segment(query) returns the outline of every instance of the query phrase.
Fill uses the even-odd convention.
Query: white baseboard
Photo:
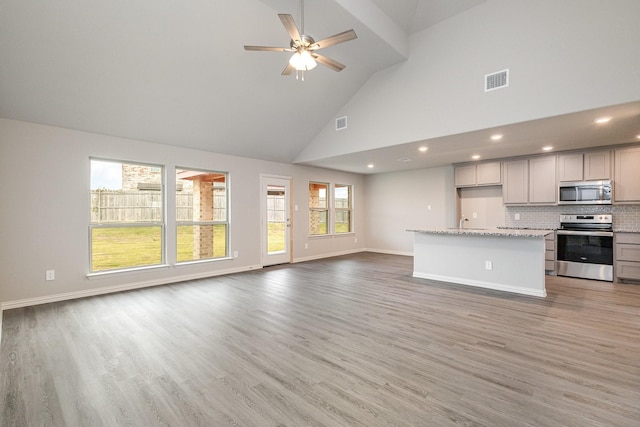
[[[475,280],[462,278],[439,275],[414,272],[413,277],[433,280],[443,282],[466,285],[483,288],[521,294],[539,297],[546,297],[546,289],[541,290],[528,288],[524,288]]]
[[[370,248],[366,248],[365,251],[370,252],[386,254],[395,255],[405,256],[409,256],[413,257],[413,252],[395,251],[391,250],[379,249]]]
[[[293,263],[296,263],[321,259],[339,256],[357,253],[367,251],[363,249],[354,249],[352,250],[336,252],[325,254],[318,255],[305,257],[298,257],[293,259]]]
[[[184,275],[130,283],[121,285],[110,286],[79,291],[70,292],[38,297],[4,302],[0,303],[0,311],[5,310],[62,301],[88,297],[131,290],[168,284],[217,276],[254,270],[263,268],[259,264],[245,267],[194,274]]]

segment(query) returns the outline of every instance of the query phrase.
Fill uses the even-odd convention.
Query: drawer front
[[[623,261],[629,261],[640,262],[640,245],[628,244],[623,243],[619,243],[615,245],[616,249],[616,260]]]
[[[546,260],[545,263],[545,270],[555,270],[555,261]]]
[[[618,261],[615,265],[615,273],[617,277],[623,279],[627,279],[640,280],[640,263],[622,261]]]
[[[551,250],[546,250],[545,253],[545,260],[548,261],[554,261],[556,260],[556,256],[555,251]]]
[[[555,249],[555,241],[553,240],[545,240],[545,248],[548,252],[549,250],[554,251]]]
[[[640,245],[640,233],[616,233],[615,238],[616,243],[623,243],[636,244]]]

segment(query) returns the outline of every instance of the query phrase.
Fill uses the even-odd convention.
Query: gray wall
[[[455,193],[453,181],[453,166],[442,167],[383,174],[368,175],[365,179],[366,219],[366,245],[368,249],[376,251],[412,255],[413,251],[413,233],[407,232],[408,229],[449,226],[453,225],[455,214]]]
[[[470,228],[488,228],[505,226],[505,209],[502,196],[502,186],[488,186],[486,187],[478,187],[462,188],[458,190],[460,201],[460,214],[465,216],[468,220],[463,227]],[[473,218],[474,212],[477,217]]]
[[[410,55],[408,61],[376,73],[335,116],[348,116],[349,128],[336,133],[333,119],[298,157],[297,161],[306,161],[376,148],[417,141],[640,100],[640,56],[638,52],[640,4],[639,0],[534,0],[491,0],[416,34],[411,39]],[[484,75],[510,68],[510,84],[508,88],[484,93]]]
[[[293,203],[299,205],[299,212],[293,212],[294,254],[295,259],[306,259],[361,250],[364,246],[364,178],[360,175],[315,168],[255,160],[40,125],[0,119],[0,254],[0,303],[29,299],[33,302],[55,295],[93,293],[97,290],[159,283],[258,267],[260,263],[260,173],[291,176],[293,180]],[[218,170],[230,172],[231,204],[230,250],[239,252],[239,258],[193,265],[171,266],[165,269],[112,274],[99,278],[87,278],[89,254],[88,228],[90,219],[89,198],[90,157],[95,157],[165,165],[169,177],[176,166]],[[354,185],[355,235],[308,239],[308,184],[310,180]],[[47,269],[56,269],[56,281],[44,281]],[[175,224],[168,221],[168,242],[176,237],[171,231]],[[167,192],[174,191],[174,181],[167,179]]]

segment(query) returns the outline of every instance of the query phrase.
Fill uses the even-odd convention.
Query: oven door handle
[[[562,230],[557,230],[557,234],[560,235],[581,235],[586,236],[607,237],[613,237],[613,232],[593,231],[582,231]]]

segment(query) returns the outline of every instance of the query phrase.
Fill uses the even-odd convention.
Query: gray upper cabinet
[[[611,179],[611,152],[607,150],[597,151],[581,153],[562,154],[558,156],[558,181],[604,180]]]
[[[476,185],[476,165],[469,165],[467,166],[459,166],[455,167],[454,172],[454,181],[456,187],[471,186]]]
[[[633,148],[615,149],[615,159],[614,196],[615,202],[640,202],[640,147],[631,147]]]
[[[456,187],[481,186],[484,185],[499,185],[502,183],[501,166],[501,162],[488,162],[482,163],[455,167],[454,172],[454,181]]]
[[[476,177],[477,185],[498,185],[502,183],[501,166],[501,162],[491,162],[489,163],[478,163],[476,171]]]
[[[579,181],[583,180],[584,159],[582,153],[578,153],[576,154],[563,154],[558,156],[558,177],[559,181]]]
[[[551,156],[544,156],[527,159],[507,161],[503,163],[504,168],[503,199],[503,204],[555,204],[557,188],[556,179],[556,155]]]
[[[606,151],[588,152],[584,154],[584,180],[607,180],[611,179],[611,151]]]
[[[528,201],[528,195],[529,165],[528,160],[515,160],[503,162],[504,171],[503,192],[503,204],[526,204]]]
[[[537,157],[529,159],[529,203],[536,204],[555,204],[557,191],[556,170],[556,155],[551,156]]]

